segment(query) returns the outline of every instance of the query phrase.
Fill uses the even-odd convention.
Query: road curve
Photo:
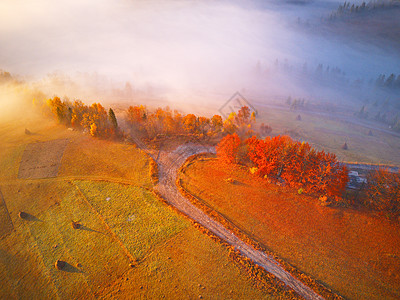
[[[292,289],[298,294],[306,299],[325,299],[317,294],[311,289],[282,268],[278,262],[274,260],[271,256],[261,251],[255,249],[250,245],[244,242],[218,222],[209,217],[206,213],[196,207],[180,193],[176,185],[176,179],[177,171],[187,158],[195,154],[206,152],[215,152],[215,148],[200,146],[192,144],[187,144],[177,148],[175,151],[171,152],[160,151],[157,161],[159,169],[159,182],[155,188],[169,204],[173,206],[190,218],[199,223],[219,237],[226,241],[245,256],[251,259],[253,262],[262,267],[268,272],[274,275]]]

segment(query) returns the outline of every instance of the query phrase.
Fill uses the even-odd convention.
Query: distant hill
[[[333,32],[353,39],[367,42],[381,46],[391,46],[400,49],[400,0],[385,1],[365,3],[358,5],[346,2],[338,7],[337,11],[333,12],[328,18],[324,20],[323,25],[320,30]]]

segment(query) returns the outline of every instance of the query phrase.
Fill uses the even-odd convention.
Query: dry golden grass
[[[400,226],[398,222],[392,222],[384,218],[367,213],[346,209],[337,209],[319,206],[316,199],[296,193],[288,189],[268,184],[261,180],[256,179],[245,170],[238,167],[223,167],[215,160],[195,161],[189,165],[181,176],[181,181],[184,188],[202,200],[252,238],[304,273],[311,276],[336,292],[351,299],[392,299],[400,297],[400,235]],[[234,178],[235,184],[227,182],[226,178]]]
[[[229,257],[227,249],[192,227],[188,227],[173,238],[156,248],[142,261],[134,268],[125,273],[123,277],[111,283],[111,292],[102,291],[99,295],[101,299],[107,299],[111,297],[127,298],[156,299],[164,298],[169,299],[195,299],[201,296],[205,299],[272,299],[279,296],[270,295],[256,288],[257,282],[249,278],[244,270],[238,267]]]
[[[113,296],[125,298],[145,297],[156,298],[196,298],[199,294],[204,297],[223,298],[228,297],[242,299],[247,296],[256,299],[275,297],[257,288],[257,282],[247,276],[246,271],[238,267],[229,257],[228,249],[204,235],[196,229],[185,219],[160,202],[145,189],[112,183],[83,181],[73,182],[81,189],[85,199],[72,183],[53,179],[44,181],[34,180],[24,183],[7,184],[1,186],[16,229],[0,242],[0,277],[3,283],[0,293],[1,298],[13,297],[18,298],[53,298],[57,296],[62,299],[108,297]],[[68,262],[66,269],[61,271],[55,269],[54,262],[59,259]],[[22,210],[33,216],[31,221],[20,219],[17,213]],[[81,229],[73,229],[70,224],[73,219],[82,225]]]
[[[19,164],[22,158],[23,153],[27,145],[31,143],[67,138],[72,136],[77,133],[68,131],[65,127],[54,125],[54,123],[37,117],[24,120],[20,119],[12,122],[5,123],[0,121],[0,134],[1,138],[0,157],[0,180],[14,179],[18,177]],[[25,128],[29,128],[32,134],[25,134]]]
[[[151,193],[153,172],[146,154],[132,146],[92,139],[79,132],[69,131],[63,127],[44,122],[40,123],[36,121],[27,126],[35,134],[29,135],[24,134],[26,123],[0,124],[0,130],[5,146],[0,149],[0,188],[15,228],[0,239],[0,299],[69,299],[118,298],[122,299],[143,298],[158,299],[162,297],[173,299],[205,297],[203,298],[262,299],[279,298],[280,294],[270,292],[259,288],[258,283],[230,258],[228,249],[200,232],[185,218],[167,206]],[[58,177],[43,179],[17,179],[19,165],[26,145],[33,142],[66,138],[70,140],[65,152]],[[57,260],[65,261],[68,265],[62,270],[57,270],[54,265]],[[26,220],[18,217],[19,210],[30,214]],[[78,230],[70,225],[73,220],[82,225]],[[1,222],[8,221],[2,217]]]
[[[150,169],[150,163],[148,157],[139,149],[134,146],[125,144],[118,143],[111,141],[95,139],[87,135],[82,135],[75,139],[71,139],[70,143],[66,149],[62,160],[62,164],[59,170],[59,176],[68,176],[83,177],[88,176],[102,178],[117,178],[129,180],[137,186],[152,187],[152,180],[149,175]]]

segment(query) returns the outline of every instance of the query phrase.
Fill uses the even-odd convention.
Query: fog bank
[[[340,1],[205,1],[185,0],[117,1],[105,0],[57,1],[41,0],[35,1],[3,0],[0,5],[0,68],[21,76],[49,94],[96,100],[121,100],[128,101],[138,95],[142,98],[160,97],[166,101],[190,104],[223,102],[238,90],[249,95],[257,95],[266,101],[275,97],[295,96],[346,101],[360,100],[365,95],[350,92],[337,84],[323,85],[298,71],[306,65],[310,75],[322,64],[325,69],[339,68],[349,85],[354,81],[375,79],[380,74],[400,74],[400,58],[390,49],[369,45],[358,39],[345,43],[337,36],[317,35],[300,24],[305,22],[310,26],[318,26],[319,19],[338,7]]]

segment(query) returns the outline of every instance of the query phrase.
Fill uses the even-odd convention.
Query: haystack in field
[[[81,224],[80,224],[77,222],[73,221],[72,220],[71,225],[73,229],[80,229],[81,228]]]
[[[18,213],[18,216],[22,219],[27,219],[29,215],[28,213],[21,211]]]
[[[57,260],[55,263],[55,268],[59,270],[61,270],[66,266],[66,262],[65,261]]]

